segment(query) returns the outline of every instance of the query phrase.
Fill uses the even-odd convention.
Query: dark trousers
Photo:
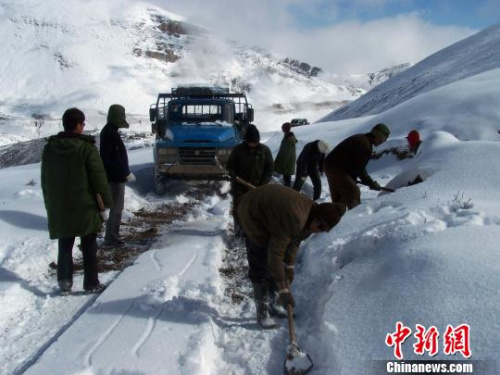
[[[266,282],[268,291],[271,293],[277,290],[277,288],[274,279],[269,272],[267,265],[267,247],[262,247],[252,241],[249,237],[245,235],[245,242],[247,250],[247,256],[249,267],[248,275],[253,285],[254,284]]]
[[[313,168],[308,174],[308,176],[302,176],[297,174],[294,182],[293,189],[300,192],[304,184],[307,177],[310,178],[313,185],[313,200],[316,200],[320,198],[322,189],[321,178],[319,170],[317,168]]]
[[[344,171],[337,169],[332,169],[327,166],[325,171],[327,178],[331,195],[332,202],[336,202],[343,203],[349,210],[360,204],[360,197],[361,195],[360,190],[355,181],[349,174]]]
[[[81,247],[83,258],[84,274],[83,289],[90,289],[100,284],[98,277],[97,264],[97,249],[96,234],[90,234],[81,238]],[[68,238],[63,238],[58,240],[57,280],[60,285],[65,284],[71,287],[73,283],[73,262],[72,251],[76,237],[70,237]]]
[[[124,207],[125,183],[109,183],[113,201],[113,205],[110,210],[108,219],[106,223],[105,243],[111,243],[119,240],[119,234],[122,214]]]
[[[292,186],[291,181],[291,175],[283,175],[283,178],[284,186],[290,187]]]

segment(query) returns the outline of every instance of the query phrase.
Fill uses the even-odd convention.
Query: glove
[[[285,276],[287,280],[289,285],[291,285],[294,279],[294,266],[288,265],[285,268]]]
[[[371,191],[372,190],[380,191],[381,189],[381,187],[377,181],[373,181],[372,185],[370,187]]]
[[[291,305],[293,307],[295,307],[295,302],[293,297],[289,289],[283,289],[279,291],[279,296],[281,305],[286,308],[287,308],[288,305]]]
[[[109,218],[109,211],[111,210],[107,209],[103,211],[98,212],[101,217],[103,221],[107,221]]]
[[[135,182],[136,180],[136,178],[134,174],[133,173],[129,173],[131,174],[127,175],[126,180],[128,182]]]

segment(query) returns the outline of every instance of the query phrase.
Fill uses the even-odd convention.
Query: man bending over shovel
[[[325,159],[325,173],[327,177],[332,201],[344,203],[348,209],[352,209],[361,203],[361,193],[357,183],[357,178],[363,184],[376,191],[384,190],[388,191],[387,188],[383,188],[375,181],[370,177],[366,170],[366,166],[370,160],[373,146],[377,146],[385,142],[390,134],[390,130],[385,124],[379,123],[372,128],[370,132],[362,134],[355,134],[345,139],[332,150]]]
[[[294,190],[284,186],[272,184],[259,187],[251,191],[244,196],[238,208],[238,214],[245,236],[249,266],[249,277],[252,282],[257,313],[257,324],[264,328],[271,328],[276,325],[270,314],[270,299],[269,295],[272,290],[278,290],[280,302],[285,308],[289,305],[296,305],[288,286],[294,280],[294,263],[301,241],[307,238],[313,233],[328,232],[338,223],[345,212],[345,206],[340,203],[326,203],[318,204]]]

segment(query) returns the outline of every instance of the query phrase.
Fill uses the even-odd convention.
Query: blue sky
[[[366,22],[376,19],[397,16],[401,14],[415,13],[427,21],[440,25],[464,26],[478,29],[482,29],[498,22],[499,13],[497,9],[500,5],[497,1],[478,0],[381,0],[353,1],[349,0],[333,1],[322,0],[314,2],[314,11],[304,12],[303,3],[293,3],[289,5],[289,9],[298,25],[305,29],[323,27],[339,22],[354,21]]]
[[[500,18],[500,0],[237,0],[150,0],[164,9],[184,17],[189,22],[204,26],[214,33],[242,44],[259,46],[282,57],[291,57],[333,73],[347,73],[352,74],[372,72],[402,63],[416,63],[435,52],[498,22]]]

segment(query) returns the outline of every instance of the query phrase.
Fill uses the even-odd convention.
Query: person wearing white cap
[[[306,144],[300,154],[297,160],[296,177],[294,182],[293,189],[300,192],[300,191],[309,176],[313,185],[313,200],[316,200],[320,198],[322,188],[321,179],[324,169],[324,165],[325,155],[329,148],[329,144],[322,140],[316,140]]]

